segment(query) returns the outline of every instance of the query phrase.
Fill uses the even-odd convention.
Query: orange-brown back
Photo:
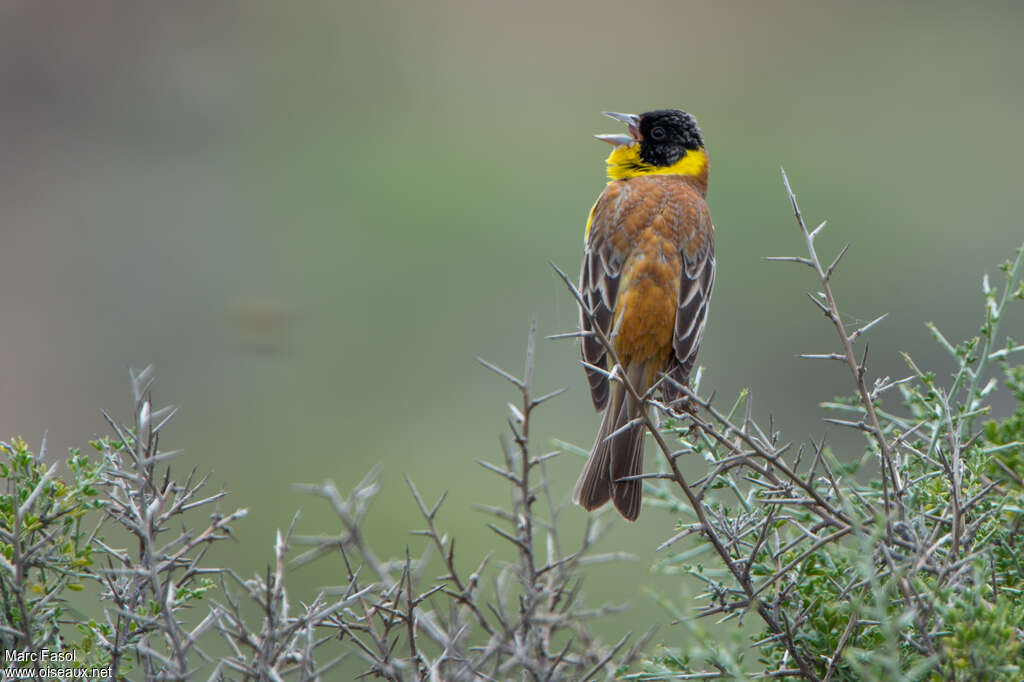
[[[707,291],[689,300],[709,296],[713,270],[711,221],[704,198],[704,178],[672,175],[652,175],[610,182],[594,207],[589,228],[581,277],[581,290],[601,329],[609,336],[623,365],[644,364],[643,388],[648,388],[662,371],[686,362],[696,351],[695,344],[683,344],[683,355],[676,358],[677,332],[699,334],[706,308],[692,310],[694,320],[680,319],[681,306],[693,286],[705,284]],[[584,338],[583,355],[586,362],[608,369],[604,351],[595,338]],[[589,376],[595,407],[602,409],[607,400],[607,378],[592,370]],[[589,321],[583,315],[582,328],[589,331]]]

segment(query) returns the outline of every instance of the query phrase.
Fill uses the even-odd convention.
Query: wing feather
[[[674,357],[668,368],[669,377],[678,384],[683,385],[687,383],[703,337],[715,275],[716,264],[712,245],[710,216],[705,207],[699,216],[702,223],[694,234],[703,237],[699,247],[690,254],[685,247],[681,250],[682,266],[673,341]],[[671,382],[665,382],[663,392],[666,403],[671,404],[678,402],[683,396],[682,391]]]
[[[625,255],[619,252],[610,241],[610,236],[615,227],[615,202],[607,191],[598,199],[591,214],[580,278],[580,292],[585,304],[592,313],[594,324],[606,336],[611,334],[612,317],[620,281],[621,270]],[[601,410],[607,406],[609,392],[608,378],[602,373],[586,368],[593,403],[596,409]],[[606,350],[595,336],[583,336],[581,347],[583,360],[590,364],[607,370]],[[581,311],[581,329],[586,332],[594,332],[589,318]]]

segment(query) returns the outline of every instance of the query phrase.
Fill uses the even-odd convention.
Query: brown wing
[[[674,357],[668,368],[669,377],[678,384],[686,385],[697,355],[704,331],[715,274],[715,261],[713,248],[711,219],[705,205],[699,215],[699,224],[693,234],[695,238],[681,249],[682,269],[673,340]],[[677,403],[683,396],[682,392],[671,382],[666,381],[663,385],[663,396],[667,404]]]
[[[610,336],[612,315],[618,290],[622,266],[626,255],[618,251],[611,242],[611,236],[616,227],[615,202],[618,193],[611,184],[592,207],[581,271],[579,290],[587,307],[592,312],[595,324],[606,336]],[[601,411],[607,405],[609,393],[608,377],[587,367],[587,375],[595,408]],[[583,361],[607,370],[606,351],[597,338],[584,335],[581,346]],[[581,309],[581,329],[585,332],[594,332],[591,322]]]

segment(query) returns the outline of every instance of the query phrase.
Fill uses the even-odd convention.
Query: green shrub
[[[1005,281],[998,289],[983,281],[984,314],[978,337],[952,345],[933,324],[928,329],[957,365],[948,382],[922,370],[905,354],[910,374],[902,379],[869,381],[859,341],[881,318],[851,332],[844,326],[830,280],[838,259],[824,267],[815,250],[815,238],[822,228],[807,230],[791,191],[789,196],[809,255],[776,259],[810,266],[822,291],[811,299],[837,331],[838,350],[804,357],[842,367],[852,379],[854,394],[826,404],[828,422],[863,433],[864,450],[837,453],[820,441],[801,447],[778,443],[778,434],[752,421],[744,397],[725,415],[694,391],[691,395],[707,417],[688,417],[670,428],[684,451],[705,459],[712,473],[697,481],[686,481],[666,447],[664,475],[649,484],[651,495],[669,505],[691,505],[697,511],[679,524],[680,535],[698,538],[661,566],[703,581],[698,614],[741,623],[739,640],[692,637],[685,648],[651,658],[632,679],[759,678],[825,680],[1024,680],[1024,584],[1018,539],[1024,499],[1022,449],[1024,442],[1024,367],[1012,364],[1024,348],[999,336],[1000,323],[1024,293],[1020,283],[1024,246],[1001,268]],[[1001,383],[1017,398],[1014,415],[985,422]]]

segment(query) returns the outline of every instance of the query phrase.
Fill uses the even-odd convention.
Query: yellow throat
[[[670,166],[654,166],[643,161],[640,156],[640,144],[635,144],[630,146],[622,145],[616,146],[606,160],[608,177],[613,181],[654,174],[680,175],[697,176],[703,173],[707,167],[708,159],[704,149],[690,150],[678,161]]]

